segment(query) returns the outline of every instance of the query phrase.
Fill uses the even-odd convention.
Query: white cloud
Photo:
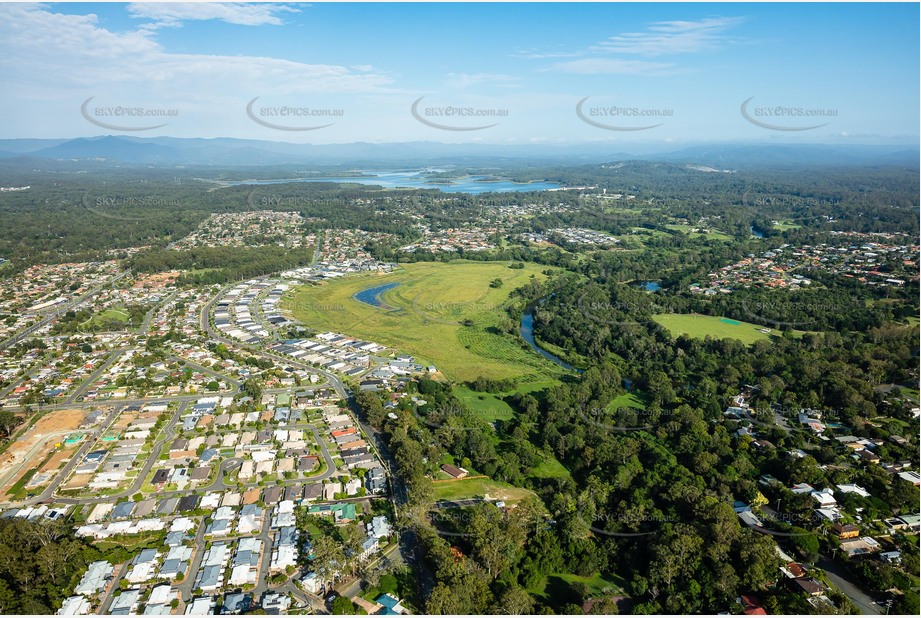
[[[143,30],[119,33],[100,26],[96,15],[69,15],[56,13],[43,5],[0,5],[0,83],[16,84],[19,96],[51,91],[59,98],[76,91],[84,97],[103,91],[122,92],[127,99],[132,93],[158,91],[177,98],[216,97],[231,95],[238,97],[292,93],[345,93],[372,92],[385,87],[393,81],[389,76],[366,65],[359,69],[327,64],[310,64],[271,57],[204,54],[170,53],[157,42],[153,33]]]
[[[22,135],[25,126],[29,135],[60,136],[98,133],[99,129],[82,118],[81,105],[92,96],[93,105],[174,109],[179,113],[163,130],[175,135],[271,136],[274,132],[247,119],[245,108],[248,102],[259,96],[261,105],[287,105],[346,110],[346,117],[335,125],[338,131],[353,126],[361,116],[352,103],[363,95],[399,93],[392,75],[371,66],[354,67],[294,61],[279,57],[170,52],[157,39],[157,30],[140,27],[134,31],[118,32],[106,29],[96,15],[67,15],[44,5],[0,4],[0,91],[13,94],[0,101],[0,135]],[[121,123],[143,125],[143,121]]]
[[[673,64],[614,58],[588,58],[554,64],[548,70],[554,70],[574,74],[617,74],[621,75],[634,74],[661,74],[674,68]]]
[[[732,40],[723,32],[742,23],[743,18],[731,18],[716,17],[693,21],[665,21],[652,23],[645,32],[629,32],[614,36],[591,48],[594,53],[613,53],[651,56],[672,55],[699,52],[714,49]]]
[[[198,2],[194,3],[131,3],[126,7],[132,17],[150,19],[154,22],[146,27],[179,27],[183,21],[200,20],[218,20],[233,24],[250,26],[267,25],[281,25],[283,21],[278,14],[283,13],[297,13],[300,9],[280,4],[259,3],[255,4],[245,3]]]
[[[548,59],[567,58],[578,57],[585,54],[581,52],[547,51],[533,49],[529,50],[523,50],[513,54],[510,57],[529,59]]]
[[[473,74],[463,73],[449,73],[447,76],[449,85],[456,88],[466,88],[474,85],[483,84],[494,84],[503,87],[516,87],[522,78],[506,74],[486,73],[477,73]]]

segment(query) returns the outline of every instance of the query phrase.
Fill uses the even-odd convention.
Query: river
[[[582,370],[576,368],[552,353],[540,347],[536,342],[533,331],[534,313],[534,305],[530,305],[524,312],[521,320],[520,329],[520,334],[530,346],[534,350],[550,361],[569,371],[573,371],[577,373],[582,373]]]

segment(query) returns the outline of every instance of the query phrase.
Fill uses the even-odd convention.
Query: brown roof
[[[792,562],[787,565],[787,569],[793,574],[795,578],[803,577],[808,573],[799,563]]]
[[[257,488],[253,488],[244,492],[242,498],[242,505],[254,504],[258,501],[261,494],[261,489]]]
[[[448,474],[456,478],[466,475],[466,471],[450,464],[445,464],[441,466],[442,470]]]
[[[823,585],[814,579],[810,578],[798,578],[793,580],[802,590],[811,595],[818,595],[824,592],[825,589]]]

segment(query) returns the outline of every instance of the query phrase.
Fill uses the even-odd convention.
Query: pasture
[[[303,286],[286,296],[281,304],[306,326],[318,331],[334,331],[383,344],[398,352],[411,354],[424,364],[433,364],[449,379],[460,382],[473,380],[481,376],[499,379],[516,378],[522,383],[554,381],[563,371],[527,347],[517,334],[517,325],[505,313],[511,290],[528,284],[532,276],[542,281],[544,267],[527,263],[523,269],[510,269],[507,262],[475,262],[458,260],[447,263],[413,263],[387,274],[373,273],[345,277],[315,286]],[[399,284],[380,293],[378,298],[384,306],[379,308],[357,300],[354,295],[364,290],[390,284]],[[489,284],[498,278],[503,282],[495,288]]]

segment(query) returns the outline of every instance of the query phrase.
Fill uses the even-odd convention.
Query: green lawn
[[[631,228],[632,235],[639,236],[667,237],[670,235],[662,230],[657,230],[639,227]]]
[[[131,316],[125,311],[121,309],[113,307],[105,310],[86,321],[83,325],[84,327],[88,327],[93,324],[101,325],[110,322],[117,322],[123,324],[127,323]]]
[[[720,339],[725,338],[736,339],[746,344],[751,344],[757,341],[771,339],[771,335],[760,332],[761,326],[750,323],[712,316],[677,314],[660,314],[652,318],[658,323],[666,328],[676,337],[683,334],[696,338],[703,338],[707,336]]]
[[[464,386],[456,385],[453,389],[454,394],[471,410],[477,413],[480,417],[489,422],[493,422],[497,420],[508,420],[512,418],[514,413],[511,407],[504,401],[494,394],[477,392]]]
[[[645,402],[634,392],[625,393],[615,398],[608,406],[609,409],[614,410],[621,408],[633,408],[643,410],[646,408]]]
[[[717,240],[732,240],[732,237],[718,230],[712,230],[706,233],[696,232],[690,232],[697,226],[693,226],[681,224],[668,224],[664,226],[671,230],[683,232],[694,238],[700,238],[700,237]]]
[[[499,379],[516,378],[522,382],[555,380],[563,371],[533,351],[522,347],[522,342],[513,336],[502,334],[509,319],[502,309],[509,304],[510,291],[528,283],[532,275],[538,280],[544,279],[543,266],[527,263],[524,269],[509,269],[507,262],[473,262],[459,260],[448,263],[414,263],[388,274],[369,273],[344,278],[319,285],[302,287],[285,297],[282,304],[308,327],[318,330],[332,330],[387,345],[397,351],[411,354],[424,363],[433,364],[451,380],[470,381],[480,376]],[[381,301],[393,310],[382,309],[353,299],[354,293],[389,283],[400,284],[380,294]],[[492,288],[489,283],[496,278],[503,280],[501,287]]]
[[[533,476],[537,478],[547,479],[548,478],[562,478],[571,476],[569,472],[556,458],[549,454],[545,454],[541,463],[535,470]]]
[[[507,502],[515,502],[535,494],[529,490],[512,486],[506,483],[486,478],[475,478],[448,482],[433,483],[434,500],[457,500],[473,498],[482,498],[487,495],[492,499],[503,500]]]
[[[558,595],[565,594],[564,588],[568,588],[572,584],[576,582],[584,583],[588,588],[589,594],[593,597],[598,597],[618,595],[625,595],[623,588],[625,583],[622,578],[611,576],[603,577],[598,573],[591,577],[584,577],[568,573],[557,573],[549,575],[541,580],[540,584],[528,590],[531,594],[544,600],[551,599]]]

